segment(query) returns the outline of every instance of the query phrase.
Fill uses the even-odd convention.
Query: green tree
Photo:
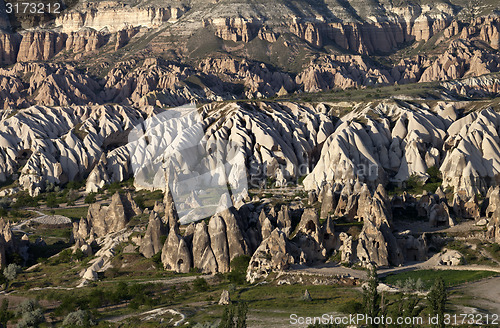
[[[441,173],[439,170],[440,169],[436,166],[432,166],[427,169],[426,172],[429,176],[427,183],[437,183],[442,182]]]
[[[221,321],[218,327],[219,328],[235,328],[234,319],[234,312],[233,307],[227,306],[224,309],[223,315],[221,319]]]
[[[65,318],[62,325],[64,327],[90,327],[94,325],[95,325],[95,323],[92,319],[91,314],[87,311],[82,310],[78,310],[68,314]]]
[[[6,291],[7,290],[10,282],[16,279],[18,273],[21,272],[21,268],[18,264],[12,263],[11,263],[4,269],[3,274],[6,280],[5,287]]]
[[[91,204],[96,202],[96,193],[92,192],[90,192],[84,199],[84,203],[87,204]]]
[[[47,207],[53,208],[58,207],[59,207],[56,195],[53,193],[52,193],[47,196],[46,203]]]
[[[237,311],[237,315],[236,328],[245,328],[247,327],[246,323],[248,310],[248,304],[245,302],[241,302],[238,306]]]
[[[418,296],[416,294],[412,293],[407,293],[409,294],[406,294],[404,299],[402,303],[403,309],[403,315],[406,317],[417,317],[417,316],[420,311],[418,304],[420,300]],[[410,325],[406,325],[403,327],[413,327],[415,326],[411,324]]]
[[[35,300],[29,299],[20,304],[17,310],[17,314],[22,317],[18,322],[17,328],[35,328],[39,327],[39,325],[45,321],[42,308],[38,304]]]
[[[0,327],[4,328],[8,326],[7,325],[8,321],[12,319],[14,316],[12,312],[8,310],[9,302],[7,298],[3,299],[2,303],[0,307]]]
[[[251,258],[247,255],[236,256],[231,262],[230,265],[231,271],[226,275],[229,281],[234,284],[240,285],[245,284],[246,280],[246,273],[250,259]]]
[[[436,327],[441,328],[445,327],[444,322],[444,318],[445,308],[447,300],[447,293],[445,284],[444,280],[440,277],[440,278],[436,280],[433,286],[427,295],[427,299],[430,309],[432,315],[438,315],[439,319],[437,325],[433,325]]]
[[[207,282],[204,278],[198,277],[193,282],[193,286],[195,291],[200,292],[204,292],[208,290],[209,288],[209,286]]]
[[[419,176],[415,174],[412,174],[405,182],[406,187],[405,190],[409,192],[416,193],[417,193],[421,192],[424,185]]]
[[[380,311],[380,296],[377,291],[378,283],[378,278],[376,272],[376,268],[372,267],[369,274],[368,280],[366,284],[363,288],[363,305],[364,311],[366,315],[373,318],[377,317]],[[372,325],[370,326],[374,327],[377,325]]]

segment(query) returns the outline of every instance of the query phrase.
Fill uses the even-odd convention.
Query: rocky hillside
[[[94,193],[135,176],[133,191],[163,189],[166,199],[150,209],[148,226],[135,243],[148,259],[161,251],[161,261],[167,269],[186,272],[195,267],[205,272],[228,272],[231,260],[242,255],[252,256],[247,277],[250,281],[291,264],[312,264],[338,253],[343,262],[386,266],[427,259],[432,242],[427,235],[402,233],[392,215],[413,216],[416,212],[430,227],[455,225],[457,219],[485,219],[485,240],[499,238],[498,220],[494,206],[500,177],[499,54],[500,20],[496,3],[484,0],[474,7],[468,2],[380,1],[206,1],[81,2],[61,13],[56,19],[27,30],[1,19],[0,67],[0,181],[14,184],[2,190],[5,196],[17,197],[18,187],[34,198],[72,181],[85,181],[84,193]],[[179,182],[163,183],[168,175],[159,168],[167,153],[178,141],[173,134],[184,131],[181,142],[194,143],[195,133],[176,123],[153,129],[150,125],[173,113],[168,107],[196,102],[200,122],[185,121],[200,128],[201,142],[195,147],[211,155],[201,165],[226,186],[242,175],[249,183],[237,198],[235,190],[216,200],[218,213],[191,214],[200,205],[199,191],[193,191],[184,203],[173,205]],[[115,195],[109,204],[92,204],[86,217],[74,225],[73,238],[83,253],[90,253],[93,241],[112,246],[132,236],[127,223],[141,213],[131,196]],[[277,207],[257,190],[271,187],[285,190],[295,185],[302,194]],[[217,145],[235,145],[233,163],[237,169],[219,168]],[[138,178],[134,162],[154,162],[151,180]],[[333,220],[363,223],[359,231],[336,231]],[[192,166],[174,155],[177,166],[167,168],[185,176]],[[108,260],[104,257],[84,275],[92,281]],[[131,130],[140,134],[143,147],[139,152],[129,143]]]
[[[68,105],[118,103],[125,105],[173,106],[193,101],[200,102],[238,98],[260,98],[307,92],[420,82],[439,81],[479,76],[500,71],[500,60],[498,56],[500,22],[495,3],[483,0],[477,8],[471,8],[468,2],[406,3],[352,1],[338,2],[274,1],[270,3],[258,1],[194,1],[150,2],[146,5],[137,2],[82,2],[65,11],[52,22],[34,29],[13,31],[6,28],[0,35],[0,64],[9,65],[0,70],[0,86],[10,94],[3,95],[0,104],[5,109],[23,108],[32,105]],[[50,65],[39,63],[49,61]]]

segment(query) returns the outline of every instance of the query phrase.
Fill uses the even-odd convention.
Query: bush
[[[204,292],[208,290],[209,288],[209,286],[207,282],[204,278],[198,277],[193,282],[193,287],[195,291],[200,292]]]
[[[84,202],[86,204],[91,204],[96,202],[96,193],[92,192],[91,192],[85,197]]]
[[[360,313],[363,311],[363,306],[360,302],[353,300],[349,300],[340,307],[340,311],[345,314]]]
[[[5,268],[3,272],[3,276],[5,277],[5,289],[8,289],[9,286],[9,282],[16,279],[18,273],[21,272],[21,268],[18,264],[12,263]]]
[[[81,188],[85,185],[85,181],[71,181],[67,183],[66,188],[67,188],[71,190],[77,190]]]
[[[130,299],[130,295],[129,290],[127,283],[123,282],[119,282],[116,287],[114,293],[113,297],[114,299],[119,301],[123,300],[127,300]]]
[[[27,194],[22,194],[18,196],[16,202],[11,206],[15,209],[18,209],[22,207],[37,207],[38,205],[38,201],[34,198],[32,197]]]
[[[1,304],[0,309],[0,325],[3,327],[7,327],[7,322],[15,317],[11,311],[8,311],[9,302],[7,298],[4,298]]]
[[[156,253],[158,254],[153,255],[151,259],[155,264],[158,270],[159,269],[163,269],[163,264],[161,260],[161,252]],[[161,243],[164,244],[164,243],[165,242]]]
[[[21,272],[21,268],[19,265],[12,263],[11,263],[4,269],[3,274],[5,278],[9,280],[13,280],[16,279],[18,273]]]
[[[411,192],[418,193],[422,191],[424,185],[420,179],[420,177],[415,174],[413,174],[405,181],[406,186],[405,190],[409,192]]]
[[[53,208],[58,207],[59,207],[59,205],[55,194],[52,193],[47,196],[46,203],[47,207]]]
[[[62,325],[64,327],[89,327],[95,325],[95,322],[93,321],[91,316],[89,312],[82,310],[77,310],[77,311],[69,313],[65,318]]]
[[[442,182],[441,176],[441,172],[440,172],[438,167],[434,166],[428,168],[426,172],[429,176],[427,183],[437,183]]]
[[[231,261],[230,265],[231,271],[227,274],[228,280],[232,283],[241,285],[246,282],[246,273],[250,259],[250,257],[246,255],[243,255],[236,257]]]
[[[17,311],[18,316],[22,316],[18,323],[17,327],[21,328],[25,328],[31,327],[29,328],[39,327],[39,325],[45,321],[44,314],[43,316],[43,311],[35,300],[29,299],[19,304]]]
[[[142,196],[137,196],[133,198],[138,207],[143,210],[144,208],[145,210],[144,197]]]

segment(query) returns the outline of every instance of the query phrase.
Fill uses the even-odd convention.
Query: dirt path
[[[177,327],[182,324],[185,320],[186,316],[180,312],[176,310],[168,308],[160,308],[152,310],[141,313],[136,313],[118,316],[112,317],[105,319],[106,321],[115,322],[115,323],[134,317],[143,317],[142,320],[145,321],[150,321],[155,319],[160,316],[164,315],[168,313],[174,316],[179,316],[179,320],[173,322],[173,326]],[[175,319],[172,318],[169,323]]]
[[[494,313],[500,315],[500,277],[493,277],[491,278],[485,279],[475,282],[467,283],[455,288],[454,289],[463,293],[464,294],[472,297],[474,302],[473,306],[485,309]]]
[[[333,263],[328,263],[310,267],[299,265],[293,265],[289,271],[290,273],[294,273],[315,274],[325,276],[345,276],[352,277],[358,279],[363,279],[367,278],[367,272],[363,270],[357,270],[346,267]]]
[[[66,224],[68,225],[72,223],[71,219],[61,215],[48,215],[37,210],[27,210],[34,213],[38,216],[34,218],[27,219],[19,221],[11,227],[13,231],[24,232],[23,229],[32,222],[49,225],[62,225]]]
[[[381,277],[385,276],[389,274],[394,274],[408,271],[421,270],[453,270],[476,271],[488,271],[500,273],[500,267],[494,267],[482,265],[462,265],[456,266],[436,265],[432,265],[425,262],[421,262],[423,263],[418,263],[406,265],[403,265],[399,267],[384,269],[377,270],[378,276]]]
[[[379,277],[383,277],[389,274],[394,274],[408,271],[421,270],[455,270],[478,271],[488,271],[500,273],[500,267],[495,267],[483,265],[462,265],[456,266],[436,265],[434,259],[432,258],[427,261],[421,262],[410,263],[396,267],[378,269],[377,273]],[[314,274],[326,276],[349,276],[358,279],[367,279],[367,272],[363,270],[357,270],[331,263],[327,263],[312,267],[308,267],[297,265],[292,266],[289,272],[294,273]]]

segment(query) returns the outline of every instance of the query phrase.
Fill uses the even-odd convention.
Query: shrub
[[[420,193],[423,188],[423,184],[424,185],[420,179],[416,174],[412,174],[406,181],[406,191],[418,193],[419,191]]]
[[[428,183],[437,183],[442,182],[441,176],[441,172],[440,172],[438,167],[434,166],[432,166],[426,170],[426,172],[429,176]]]
[[[340,310],[341,312],[346,314],[357,313],[361,313],[363,310],[363,306],[360,302],[353,300],[349,300],[341,306]]]
[[[89,204],[95,203],[96,201],[96,193],[92,192],[91,192],[85,197],[84,202],[84,203]]]
[[[139,195],[133,198],[135,202],[140,209],[145,209],[144,198],[143,196]]]
[[[8,289],[9,283],[11,281],[16,279],[18,273],[21,272],[21,268],[18,264],[12,263],[5,268],[3,272],[3,276],[5,277],[5,289]]]
[[[127,284],[124,282],[119,282],[116,287],[114,293],[114,298],[117,300],[126,300],[130,299],[129,289]]]
[[[38,205],[38,201],[34,198],[32,197],[27,194],[22,194],[18,196],[16,202],[11,206],[15,209],[18,209],[22,207],[37,207]]]
[[[161,260],[161,252],[156,253],[158,254],[153,255],[151,259],[155,264],[158,270],[159,269],[163,269],[163,264]],[[164,244],[164,243],[165,242],[161,243]]]
[[[0,325],[3,327],[7,327],[7,322],[13,318],[15,317],[11,311],[8,311],[9,302],[7,298],[4,298],[0,307]]]
[[[77,311],[69,313],[65,318],[62,325],[64,327],[89,327],[95,325],[95,322],[93,321],[91,316],[89,312],[82,310],[77,310]]]
[[[21,267],[18,265],[14,263],[11,263],[4,269],[3,274],[5,278],[9,280],[13,280],[16,279],[17,275],[21,270]]]
[[[18,322],[17,327],[22,328],[28,328],[39,327],[39,325],[45,321],[44,314],[43,316],[43,311],[35,300],[29,299],[20,304],[17,310],[17,314],[22,317]]]
[[[209,286],[207,282],[204,278],[198,277],[193,282],[193,287],[195,291],[200,292],[204,292],[208,290],[209,288]]]
[[[70,181],[66,186],[66,188],[73,190],[77,190],[84,186],[84,181],[78,181],[80,182],[74,181]]]
[[[47,207],[53,208],[58,207],[59,207],[59,205],[55,194],[52,193],[47,196],[46,203]]]
[[[231,283],[238,284],[240,285],[245,283],[246,281],[246,273],[250,259],[250,257],[246,255],[243,255],[236,257],[231,261],[230,266],[231,270],[228,274],[228,279]]]

